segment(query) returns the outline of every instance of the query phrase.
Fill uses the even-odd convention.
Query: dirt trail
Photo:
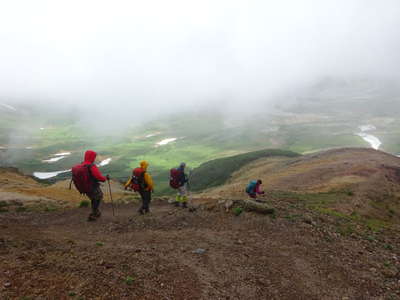
[[[317,220],[317,224],[308,224],[300,220],[289,220],[278,214],[276,218],[247,213],[237,216],[220,211],[198,210],[194,212],[173,207],[165,202],[154,201],[151,215],[139,216],[132,204],[119,205],[114,219],[110,204],[102,205],[103,216],[96,222],[87,222],[88,207],[61,211],[37,213],[0,213],[0,299],[385,299],[389,297],[400,298],[400,279],[398,273],[387,277],[380,267],[395,254],[374,243],[361,239],[341,236],[328,231],[322,220]],[[204,254],[193,253],[197,249],[205,249]]]

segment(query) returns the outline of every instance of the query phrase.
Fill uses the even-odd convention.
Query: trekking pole
[[[113,213],[113,217],[115,217],[115,214],[113,201],[111,189],[110,181],[108,178],[107,182],[108,180],[109,191],[110,197],[112,208]]]
[[[194,170],[190,170],[189,173],[188,179],[187,181],[187,185],[188,199],[188,203],[192,204],[191,197],[192,196],[191,193],[191,189],[190,184],[192,175],[192,171]]]

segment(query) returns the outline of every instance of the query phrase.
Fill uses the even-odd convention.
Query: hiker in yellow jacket
[[[130,188],[140,194],[142,200],[142,204],[138,212],[142,215],[149,212],[149,207],[151,200],[151,193],[153,192],[154,186],[153,181],[150,175],[147,171],[149,164],[147,161],[140,161],[140,167],[134,169],[132,173],[132,177],[129,179],[125,185],[125,189]]]

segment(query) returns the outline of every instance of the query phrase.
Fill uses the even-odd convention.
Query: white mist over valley
[[[0,39],[7,41],[0,49],[0,151],[1,165],[16,167],[26,174],[42,179],[60,180],[69,176],[68,169],[83,158],[84,150],[91,149],[98,153],[98,163],[103,170],[122,180],[141,159],[148,160],[157,178],[163,178],[169,168],[185,160],[193,168],[212,159],[260,149],[274,148],[306,153],[341,147],[366,147],[397,155],[400,151],[398,136],[400,126],[396,112],[400,111],[399,64],[400,60],[399,41],[400,9],[396,1],[381,3],[370,1],[282,1],[278,3],[229,1],[175,1],[151,1],[146,3],[117,1],[112,5],[107,1],[58,3],[46,1],[22,1],[23,5],[10,2],[0,4]]]

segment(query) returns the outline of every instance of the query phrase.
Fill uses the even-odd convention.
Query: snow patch
[[[67,156],[71,154],[71,152],[63,152],[59,153],[53,154],[53,156]]]
[[[373,149],[378,150],[382,143],[377,137],[370,134],[364,132],[376,130],[376,127],[373,125],[368,125],[370,124],[367,125],[363,125],[359,126],[359,129],[362,131],[359,133],[357,133],[357,135],[364,139],[367,143],[368,142]]]
[[[173,142],[177,140],[177,138],[168,138],[163,140],[162,140],[159,142],[155,144],[158,146],[160,146],[165,145],[169,143]]]
[[[51,163],[56,162],[62,159],[71,154],[71,152],[59,152],[61,153],[52,154],[53,157],[49,159],[43,160],[42,161],[42,162]]]
[[[112,158],[108,158],[106,159],[105,159],[98,164],[99,167],[107,165],[111,162]]]
[[[381,142],[378,138],[372,135],[371,135],[364,133],[362,133],[356,134],[361,137],[367,142],[368,142],[373,149],[378,150],[382,143]]]
[[[4,103],[0,103],[0,107],[1,106],[8,109],[13,111],[17,111],[18,110],[14,107],[8,104]]]
[[[62,170],[64,171],[47,172],[34,172],[33,175],[34,176],[40,179],[48,179],[56,176],[62,173],[70,172],[70,170]]]
[[[363,125],[359,126],[359,129],[363,132],[374,130],[376,130],[376,127],[373,125]]]
[[[58,161],[66,157],[67,156],[56,156],[58,157],[54,157],[46,160],[41,160],[44,162],[50,163]]]
[[[156,136],[160,134],[160,132],[154,132],[156,133],[151,133],[145,136],[145,138],[148,138]]]

